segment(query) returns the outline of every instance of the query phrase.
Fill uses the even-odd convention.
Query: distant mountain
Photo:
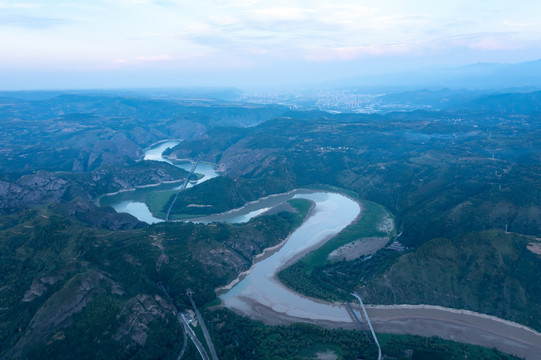
[[[409,106],[414,109],[424,109],[437,110],[458,111],[462,110],[469,111],[475,111],[503,113],[514,113],[529,114],[541,111],[541,91],[525,92],[518,92],[514,89],[497,91],[497,90],[488,91],[478,90],[463,91],[446,89],[436,90],[423,89],[423,90],[408,91],[390,94],[379,97],[378,100],[384,104],[400,104]]]
[[[334,87],[357,88],[363,88],[387,92],[401,90],[405,91],[426,88],[439,88],[478,90],[498,90],[512,88],[527,88],[531,91],[541,89],[541,60],[511,64],[489,63],[480,63],[452,68],[439,68],[421,69],[409,72],[393,73],[380,75],[360,76],[337,80],[329,84]]]
[[[541,91],[536,92],[526,93],[508,93],[483,96],[457,107],[460,108],[464,108],[473,111],[487,111],[503,113],[519,113],[524,114],[541,112]]]
[[[462,90],[452,90],[448,88],[435,90],[425,89],[400,92],[384,95],[378,98],[382,103],[389,104],[398,104],[409,105],[414,107],[429,108],[435,110],[444,109],[459,104],[465,103],[484,95],[486,95],[486,92],[475,90],[470,91]]]
[[[151,88],[106,90],[102,89],[84,90],[39,90],[17,91],[0,91],[0,98],[18,99],[31,101],[42,100],[47,100],[60,95],[70,94],[83,96],[106,97],[130,97],[165,100],[203,100],[207,101],[211,100],[228,101],[236,100],[241,94],[241,90],[234,88],[207,88],[202,87],[198,88]]]

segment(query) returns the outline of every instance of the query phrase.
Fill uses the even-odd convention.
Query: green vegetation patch
[[[531,280],[541,278],[541,259],[526,248],[530,241],[529,237],[497,230],[469,233],[455,240],[441,238],[429,241],[414,252],[404,255],[388,268],[382,275],[367,281],[364,291],[366,303],[395,303],[440,305],[460,309],[465,309],[492,315],[517,322],[541,330],[541,282]]]
[[[386,218],[392,218],[391,214],[382,206],[376,203],[368,201],[362,201],[362,211],[360,219],[347,227],[335,237],[294,264],[278,273],[278,278],[287,286],[303,295],[331,301],[352,299],[350,293],[357,285],[359,280],[359,273],[350,269],[343,269],[343,271],[335,271],[330,267],[335,263],[327,260],[331,252],[347,244],[366,237],[389,237],[395,234],[394,229],[390,234],[379,229],[378,225]],[[347,266],[348,262],[339,262],[339,264]],[[354,261],[353,263],[359,267],[359,261]]]
[[[393,360],[403,359],[420,360],[460,360],[464,359],[473,360],[505,360],[518,359],[517,357],[502,353],[494,349],[489,349],[478,346],[450,341],[435,337],[426,337],[407,335],[378,334],[378,339],[382,348],[382,352],[387,360]]]
[[[220,350],[219,359],[313,359],[316,352],[332,349],[339,359],[345,360],[363,358],[377,358],[377,349],[374,343],[368,340],[362,332],[356,331],[326,329],[308,324],[296,324],[289,326],[265,326],[261,323],[235,314],[231,311],[224,309],[209,313],[209,319],[215,334],[215,344]]]
[[[232,359],[291,359],[300,360],[317,359],[317,353],[332,352],[340,360],[377,359],[377,348],[372,339],[367,337],[363,332],[355,330],[327,329],[308,324],[295,324],[288,326],[266,326],[259,322],[238,315],[227,309],[212,311],[203,315],[208,319],[214,343],[219,352],[218,357],[225,360]],[[477,346],[450,341],[435,337],[426,337],[407,335],[377,334],[385,359],[393,360],[404,359],[431,360],[435,359],[448,360],[468,359],[483,360],[509,360],[518,358],[492,349],[488,349]]]
[[[286,202],[291,205],[297,212],[298,216],[295,217],[294,229],[295,228],[299,226],[300,226],[312,208],[313,204],[311,201],[304,199],[292,199]]]
[[[120,303],[117,297],[103,294],[96,297],[78,313],[73,318],[73,326],[67,328],[56,333],[47,345],[39,345],[30,350],[26,357],[29,359],[42,359],[45,357],[49,359],[67,359],[71,358],[84,359],[100,359],[121,358],[125,355],[121,344],[112,338],[118,321],[115,315],[121,310]],[[95,346],[94,343],[99,343],[99,346]]]
[[[208,180],[199,185],[185,190],[181,192],[171,209],[171,219],[179,219],[187,214],[204,216],[223,212],[241,207],[250,201],[254,201],[262,197],[274,194],[285,193],[295,188],[289,181],[281,180],[284,175],[279,172],[283,171],[278,165],[276,168],[268,169],[265,175],[258,179],[232,178],[225,176],[219,176]]]
[[[382,206],[376,203],[368,201],[362,201],[362,206],[360,219],[347,227],[336,236],[328,241],[320,247],[307,255],[301,260],[309,266],[309,274],[315,267],[325,265],[328,261],[328,255],[333,251],[347,244],[366,237],[388,237],[393,235],[394,233],[389,234],[378,229],[378,225],[387,217],[392,218],[392,215]]]
[[[153,216],[161,219],[165,218],[167,210],[167,205],[176,194],[179,190],[171,189],[173,190],[159,191],[149,192],[146,196],[145,202]]]
[[[280,212],[273,215],[257,217],[248,223],[235,225],[221,224],[162,223],[134,230],[114,231],[92,228],[70,218],[58,216],[55,206],[43,206],[5,217],[0,228],[0,343],[0,357],[4,358],[18,343],[16,350],[24,358],[112,358],[176,358],[182,338],[176,317],[165,317],[141,326],[148,336],[144,347],[134,346],[128,335],[116,336],[124,320],[133,315],[136,323],[154,308],[153,302],[159,303],[165,296],[158,283],[167,289],[177,307],[182,310],[191,306],[186,294],[187,287],[194,291],[194,300],[201,306],[216,300],[215,288],[225,285],[251,266],[254,256],[282,241],[303,218],[306,213],[296,212]],[[149,299],[151,308],[141,307],[125,307],[128,302],[141,296]],[[185,358],[196,358],[198,353],[189,346]],[[306,208],[305,204],[297,203],[298,208]]]

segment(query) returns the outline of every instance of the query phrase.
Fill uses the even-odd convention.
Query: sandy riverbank
[[[344,245],[341,247],[335,250],[328,255],[328,260],[333,260],[338,261],[343,260],[350,261],[358,258],[362,256],[365,256],[373,254],[384,247],[388,243],[390,239],[389,237],[366,237]]]
[[[318,242],[298,253],[287,261],[275,271],[272,275],[276,282],[278,282],[281,286],[285,287],[277,278],[277,274],[284,269],[292,265],[304,257],[311,252],[317,249],[330,240],[339,234],[335,234],[333,235],[329,235],[323,238]],[[349,223],[346,227],[359,221],[364,213],[364,208],[361,202],[348,196],[343,195],[356,203],[359,207],[359,212],[355,219]],[[315,215],[315,211],[316,210],[312,209],[310,216]]]
[[[376,332],[380,333],[407,334],[423,336],[437,336],[444,339],[492,348],[530,360],[541,360],[541,334],[522,325],[494,317],[462,310],[452,309],[433,306],[413,305],[397,305],[395,306],[368,306],[367,311]],[[309,323],[327,328],[357,329],[356,325],[348,316],[346,309],[342,307],[344,316],[333,319],[320,319],[306,318],[301,315],[283,311],[283,303],[263,304],[249,297],[243,297],[242,301],[249,305],[250,310],[248,314],[237,309],[233,309],[239,313],[261,321],[268,325],[288,325],[301,322]],[[361,308],[354,305],[357,311]]]
[[[291,234],[278,244],[271,247],[265,248],[262,253],[258,254],[254,257],[254,262],[251,267],[247,270],[240,273],[238,277],[226,285],[215,289],[216,293],[219,294],[229,290],[247,276],[253,269],[258,262],[266,259],[271,256],[276,252],[280,250],[287,242],[290,238]],[[304,221],[308,220],[313,214],[315,202],[311,202],[311,207]],[[273,210],[271,208],[269,211]]]
[[[492,348],[530,360],[541,360],[541,334],[522,325],[484,314],[476,313],[470,311],[423,305],[397,305],[393,306],[368,306],[367,311],[375,330],[382,333],[411,334],[425,336],[437,336],[445,339]]]

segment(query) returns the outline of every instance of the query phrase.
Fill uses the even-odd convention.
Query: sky
[[[90,1],[34,0],[0,1],[0,89],[32,89],[211,86],[265,86],[301,84],[360,75],[397,72],[424,67],[456,66],[480,62],[512,63],[541,59],[541,2],[537,0],[450,0],[443,2],[431,0],[308,0],[273,1],[243,0],[94,0]]]

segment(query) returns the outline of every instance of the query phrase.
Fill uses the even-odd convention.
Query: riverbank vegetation
[[[381,276],[361,280],[361,287],[366,303],[386,303],[429,304],[469,310],[488,314],[510,320],[541,330],[541,282],[531,280],[541,278],[541,258],[526,247],[534,240],[529,237],[497,230],[470,233],[453,240],[442,238],[429,241],[418,249],[399,258],[385,270]]]
[[[393,218],[383,206],[369,201],[361,201],[361,213],[358,219],[334,237],[317,249],[311,252],[297,262],[280,271],[277,276],[284,284],[293,290],[307,296],[330,301],[345,300],[352,300],[350,293],[356,288],[355,278],[358,282],[359,273],[345,268],[352,263],[358,268],[359,263],[363,263],[375,254],[368,254],[352,261],[337,261],[328,259],[330,253],[343,246],[368,237],[384,237],[390,240],[396,233],[394,226],[390,226],[393,222]],[[385,221],[389,225],[387,228],[381,226]],[[395,255],[389,259],[397,259]],[[339,266],[341,270],[334,270]]]
[[[388,360],[408,359],[419,360],[460,360],[464,359],[495,360],[507,360],[518,359],[517,357],[507,354],[502,353],[494,349],[489,349],[473,345],[444,340],[436,337],[425,337],[408,335],[378,334],[378,339],[382,348],[382,352]]]
[[[157,191],[151,192],[147,195],[145,199],[145,203],[148,207],[153,216],[160,219],[165,219],[167,212],[168,207],[165,207],[178,192],[175,188],[171,190]],[[181,186],[181,184],[178,185]]]
[[[310,212],[313,207],[313,203],[309,200],[300,198],[298,199],[292,199],[287,201],[287,204],[291,205],[295,211],[297,215],[295,218],[295,222],[293,223],[293,227],[296,228],[301,225]]]

